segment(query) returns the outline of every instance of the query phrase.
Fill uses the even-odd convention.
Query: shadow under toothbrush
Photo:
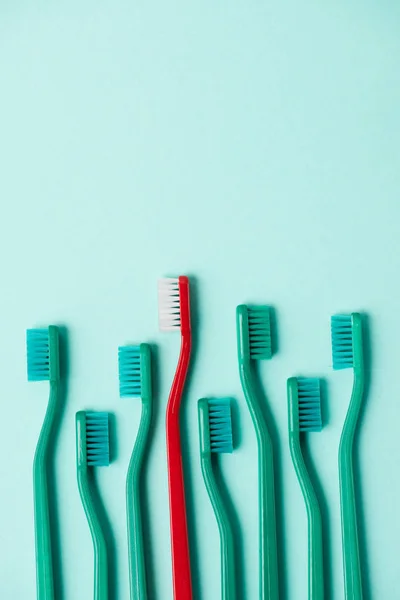
[[[332,571],[331,523],[328,503],[313,460],[311,454],[308,441],[310,436],[302,435],[301,442],[304,450],[303,457],[316,493],[320,507],[322,523],[323,547],[324,583],[324,596],[325,600],[333,600],[334,594]],[[328,396],[326,379],[320,377],[321,399],[321,409],[323,425],[326,426],[329,422],[329,404],[327,401]]]
[[[242,442],[242,433],[240,425],[240,409],[239,404],[236,399],[232,397],[231,407],[232,423],[232,434],[234,450],[240,447]]]
[[[57,487],[58,478],[55,457],[57,456],[60,432],[63,424],[68,395],[69,367],[69,342],[68,329],[63,325],[58,325],[59,334],[60,380],[62,402],[60,407],[56,416],[54,431],[51,441],[52,450],[52,458],[48,466],[49,488],[54,490],[49,495],[49,509],[52,537],[51,541],[52,545],[54,588],[55,597],[59,600],[64,600],[64,581],[62,567],[62,554],[61,532],[59,512],[58,508],[59,504],[59,498],[57,493],[58,485]]]
[[[96,469],[88,469],[88,476],[90,480],[90,487],[93,500],[98,516],[106,543],[107,550],[108,570],[108,584],[109,600],[117,600],[119,597],[119,589],[117,573],[117,545],[115,536],[113,532],[110,520],[98,490],[95,474]],[[109,414],[110,465],[114,461],[117,454],[117,445],[116,418],[114,414],[110,412]]]
[[[191,574],[192,578],[193,600],[198,600],[202,597],[199,558],[199,551],[196,532],[196,509],[194,499],[195,495],[194,490],[194,479],[191,466],[190,451],[192,441],[189,432],[189,420],[188,416],[191,411],[195,411],[197,416],[197,407],[196,402],[187,403],[188,390],[191,398],[190,390],[192,375],[196,365],[198,350],[198,333],[200,325],[199,308],[198,279],[189,274],[190,286],[190,306],[192,330],[192,349],[190,365],[188,375],[181,406],[181,436],[182,458],[184,475],[186,507],[190,554]]]
[[[109,448],[110,464],[116,461],[118,457],[119,453],[119,449],[117,427],[116,417],[113,413],[109,413]]]
[[[262,409],[271,437],[274,450],[275,503],[277,531],[278,576],[279,580],[280,600],[287,600],[288,594],[288,569],[285,568],[286,560],[286,540],[285,529],[283,475],[283,445],[268,401],[268,397],[261,383],[261,379],[258,373],[255,379],[262,402]],[[271,345],[272,357],[280,351],[280,345],[277,309],[273,306],[269,306],[271,334]]]
[[[235,508],[230,494],[220,469],[215,469],[214,473],[221,496],[227,511],[229,520],[232,526],[234,541],[235,563],[235,580],[238,598],[247,598],[247,593],[245,575],[245,554],[243,533],[238,512]],[[234,452],[240,445],[240,437],[237,432],[240,432],[240,413],[238,404],[236,400],[232,399],[231,405],[232,421],[232,429]]]
[[[359,449],[360,443],[360,436],[362,436],[362,424],[368,408],[369,391],[371,387],[371,368],[373,353],[371,339],[371,320],[369,316],[362,312],[363,328],[363,342],[365,365],[365,384],[364,397],[367,401],[362,403],[359,419],[359,423],[356,430],[354,442],[354,482],[357,513],[357,523],[359,542],[359,547],[363,592],[363,596],[364,600],[372,600],[370,577],[370,568],[367,550],[367,534],[366,523],[363,500],[362,479],[362,473]]]
[[[254,375],[253,379],[257,394],[260,401],[261,409],[271,437],[274,453],[273,457],[274,467],[275,499],[278,570],[279,590],[279,594],[280,600],[287,600],[288,596],[288,570],[285,568],[286,544],[284,508],[283,471],[283,445],[280,439],[279,433],[268,400],[268,396],[262,384],[261,371],[261,366],[259,361],[251,361],[251,366]],[[272,349],[272,358],[279,350],[280,346],[279,339],[278,318],[276,308],[269,305]]]
[[[189,433],[189,414],[195,410],[197,422],[197,403],[187,403],[187,393],[190,389],[192,377],[196,366],[199,344],[199,332],[201,324],[199,305],[199,291],[198,280],[195,276],[189,275],[190,283],[190,300],[192,331],[192,351],[190,365],[182,403],[182,415],[181,420],[182,424],[181,435],[183,470],[184,468],[185,494],[189,541],[192,582],[193,594],[193,600],[200,600],[207,597],[207,592],[202,588],[200,572],[199,549],[197,540],[196,521],[195,489],[191,465],[191,446],[192,440]],[[217,472],[217,479],[231,519],[235,535],[235,559],[238,565],[244,565],[242,535],[239,521],[222,478]],[[245,568],[237,569],[237,584],[239,592],[238,597],[246,598]],[[194,455],[198,457],[198,448]],[[195,440],[198,444],[198,435]],[[235,411],[235,403],[232,407]]]
[[[255,365],[251,364],[254,374],[253,379],[257,394],[260,400],[261,409],[271,437],[274,453],[273,457],[274,467],[275,499],[276,526],[279,588],[279,596],[280,600],[287,600],[288,596],[287,592],[288,588],[288,571],[285,567],[286,545],[284,510],[284,506],[283,479],[282,475],[283,469],[283,463],[282,444],[279,437],[279,433],[268,402],[268,398],[261,381],[260,370],[259,365]],[[274,344],[272,349],[274,354],[277,347],[277,338],[275,325],[275,329],[273,340]],[[271,308],[271,321],[276,324],[275,310]]]
[[[150,433],[148,444],[143,461],[143,476],[141,488],[141,500],[143,531],[145,562],[146,574],[147,592],[148,598],[156,598],[157,596],[155,581],[157,572],[152,532],[152,521],[150,509],[150,503],[146,500],[154,490],[151,490],[149,482],[149,465],[153,446],[152,442],[155,437]],[[153,410],[151,426],[151,432],[157,430],[160,421],[164,419],[164,411],[162,411],[160,401],[160,392],[159,349],[156,344],[151,343],[152,373],[153,403]],[[168,502],[168,497],[165,501]]]

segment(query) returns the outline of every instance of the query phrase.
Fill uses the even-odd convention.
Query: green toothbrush
[[[236,593],[234,543],[232,529],[227,510],[217,484],[213,470],[212,453],[231,453],[233,450],[231,412],[231,402],[229,398],[215,399],[199,399],[198,408],[201,464],[202,472],[207,491],[213,508],[218,525],[220,537],[221,571],[221,600],[236,600]]]
[[[278,600],[279,596],[275,497],[273,447],[271,436],[262,410],[261,401],[257,392],[253,362],[272,358],[271,321],[270,308],[266,306],[252,307],[239,305],[236,314],[239,369],[242,386],[256,433],[258,449],[258,480],[259,514],[259,600]]]
[[[354,373],[354,381],[352,394],[340,441],[339,454],[339,473],[341,508],[342,536],[345,595],[346,600],[361,600],[363,596],[357,525],[357,515],[354,484],[353,461],[353,454],[354,438],[364,397],[365,375],[363,345],[362,319],[360,314],[354,313],[350,315],[334,315],[331,320],[333,367],[336,370],[348,368],[352,368]]]
[[[47,380],[50,384],[50,394],[46,413],[37,445],[34,460],[33,470],[35,535],[36,555],[37,592],[37,600],[53,600],[55,596],[54,585],[51,531],[49,507],[48,465],[51,454],[51,443],[56,429],[57,419],[62,400],[60,374],[59,341],[59,330],[54,325],[44,329],[31,329],[27,331],[27,367],[28,381],[40,381]]]
[[[78,488],[91,533],[94,549],[94,600],[108,600],[108,561],[106,540],[102,528],[94,494],[92,488],[93,483],[89,471],[94,467],[109,466],[109,414],[102,412],[94,412],[78,411],[76,415],[76,452]]]
[[[291,457],[302,492],[306,506],[308,521],[308,600],[324,600],[324,575],[323,552],[322,521],[320,508],[317,496],[314,489],[311,477],[304,460],[300,440],[300,432],[322,431],[320,379],[290,378],[287,385],[289,424],[289,440]]]
[[[151,381],[151,354],[150,345],[145,344],[138,346],[125,346],[119,348],[119,373],[120,397],[136,398],[140,397],[142,402],[142,410],[139,428],[128,469],[126,484],[126,500],[130,587],[130,600],[147,600],[148,596],[147,591],[141,504],[140,492],[142,467],[150,432],[153,404],[153,399]]]

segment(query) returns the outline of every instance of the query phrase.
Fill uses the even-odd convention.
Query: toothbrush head
[[[142,344],[138,346],[123,346],[119,348],[119,381],[120,397],[138,398],[139,397],[143,399],[149,398],[151,394],[151,354],[150,345],[146,344]]]
[[[27,354],[27,371],[28,381],[56,381],[60,379],[59,339],[59,332],[57,326],[48,326],[50,327],[39,329],[28,329],[26,334]]]
[[[183,276],[176,278],[166,278],[159,280],[158,287],[159,309],[159,327],[161,331],[179,331],[183,333],[190,331],[189,285],[188,277]]]
[[[349,368],[353,368],[354,364],[353,335],[352,315],[336,315],[331,318],[332,351],[333,361],[333,369],[338,370]]]
[[[202,454],[215,453],[232,453],[233,449],[232,419],[231,412],[231,398],[226,398],[208,399],[204,398],[198,401],[198,408],[201,450]]]
[[[216,399],[210,399],[208,402],[210,439],[211,445],[211,451],[215,453],[232,453],[233,449],[232,419],[231,412],[231,398],[218,398]]]
[[[86,436],[87,458],[87,465],[96,467],[109,466],[110,459],[109,444],[109,413],[105,412],[86,412]]]
[[[287,383],[288,399],[289,433],[299,435],[300,432],[308,432],[321,431],[322,427],[321,402],[321,391],[320,380],[316,378],[299,378],[291,377]]]
[[[256,361],[263,360],[268,360],[272,358],[271,310],[269,306],[256,306],[252,307],[245,305],[239,305],[237,308],[237,328],[239,353],[242,360],[252,360]]]
[[[316,432],[321,431],[322,427],[321,400],[321,392],[320,379],[316,378],[297,378],[298,413],[299,429],[300,431],[309,432]]]
[[[79,411],[76,415],[77,460],[80,467],[96,467],[109,466],[110,459],[109,438],[109,413],[105,412],[97,412]]]

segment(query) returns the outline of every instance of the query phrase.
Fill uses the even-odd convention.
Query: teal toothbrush
[[[149,344],[142,344],[138,346],[125,346],[119,348],[119,371],[120,397],[141,398],[142,410],[140,423],[128,470],[126,484],[126,503],[130,585],[130,600],[147,600],[148,596],[147,589],[143,533],[141,502],[140,492],[143,461],[148,443],[152,417],[153,399],[151,380],[151,352]]]
[[[275,495],[273,448],[272,439],[263,412],[255,380],[254,363],[261,360],[272,358],[272,350],[270,308],[266,306],[252,307],[241,305],[237,307],[236,317],[237,321],[237,335],[239,370],[243,390],[248,406],[256,434],[258,449],[258,487],[259,521],[259,600],[279,600],[279,595]]]
[[[52,551],[52,540],[49,507],[48,465],[51,454],[51,442],[56,429],[57,419],[62,400],[60,374],[59,341],[59,330],[54,325],[44,329],[31,329],[27,331],[27,372],[29,381],[49,381],[50,387],[50,394],[46,413],[37,445],[34,460],[33,470],[35,535],[36,555],[37,593],[38,600],[53,600],[55,596]]]
[[[212,454],[229,453],[233,452],[231,412],[231,402],[229,398],[220,399],[201,399],[198,403],[198,410],[201,465],[204,482],[216,517],[220,535],[221,571],[221,600],[236,600],[235,562],[233,533],[229,517],[214,474]]]
[[[76,413],[76,447],[77,477],[79,491],[91,534],[94,548],[94,600],[108,600],[109,595],[108,588],[108,557],[106,540],[101,524],[93,488],[93,483],[90,471],[95,468],[109,465],[109,414],[102,412],[91,412],[81,411]]]
[[[312,479],[304,460],[300,439],[301,432],[307,432],[322,431],[320,379],[290,378],[287,385],[289,424],[289,440],[291,457],[302,492],[306,506],[308,521],[308,600],[324,600],[324,572],[322,522],[319,502],[313,486]]]
[[[346,600],[361,600],[363,596],[357,523],[357,514],[354,485],[353,454],[354,438],[364,398],[365,376],[363,345],[362,319],[360,314],[354,313],[350,315],[334,315],[331,320],[333,367],[336,370],[348,368],[352,368],[354,375],[353,389],[350,402],[341,437],[339,449],[339,474],[341,509],[342,536],[345,596]]]

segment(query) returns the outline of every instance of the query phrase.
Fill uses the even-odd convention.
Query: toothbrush
[[[287,385],[289,424],[289,440],[291,457],[302,492],[306,506],[308,521],[308,600],[324,600],[324,590],[322,524],[320,507],[316,493],[314,489],[311,477],[304,460],[300,439],[300,432],[307,432],[322,431],[320,380],[307,378],[290,378]]]
[[[78,488],[91,533],[94,549],[94,600],[108,600],[108,561],[106,540],[102,528],[99,515],[90,471],[94,467],[109,466],[109,414],[105,412],[94,412],[78,411],[76,415],[76,452]]]
[[[251,307],[239,305],[236,313],[238,356],[240,377],[243,390],[248,406],[255,430],[258,448],[258,491],[259,513],[259,596],[260,600],[278,600],[279,596],[277,546],[274,479],[273,444],[263,412],[256,384],[253,366],[256,361],[272,358],[272,348],[270,314],[270,310],[268,306]]]
[[[147,600],[148,596],[147,589],[141,505],[140,491],[143,462],[149,437],[152,416],[153,400],[151,381],[151,354],[150,345],[144,343],[139,346],[124,346],[119,348],[119,373],[120,397],[141,398],[142,404],[141,418],[137,436],[129,464],[126,482],[126,502],[129,561],[130,595],[131,600]]]
[[[189,367],[192,341],[190,318],[189,281],[187,277],[181,276],[177,278],[169,278],[160,280],[158,285],[159,301],[159,323],[161,331],[180,331],[181,337],[181,347],[179,359],[171,389],[166,412],[167,459],[168,465],[171,541],[174,600],[192,600],[192,589],[187,521],[180,429],[180,411],[183,393]]]
[[[51,530],[49,510],[49,499],[48,470],[52,441],[57,425],[57,419],[62,400],[60,374],[59,341],[59,329],[53,325],[47,328],[27,330],[27,369],[28,381],[49,381],[50,387],[50,394],[46,413],[37,445],[33,465],[34,504],[37,590],[37,600],[54,600],[55,595],[54,584]]]
[[[207,491],[213,508],[218,525],[220,537],[221,571],[221,600],[236,600],[234,541],[232,528],[224,501],[218,487],[213,468],[212,454],[229,453],[233,452],[231,410],[231,402],[229,398],[213,399],[199,399],[198,408],[201,464],[202,472]]]
[[[342,536],[345,596],[346,600],[361,600],[363,596],[357,525],[357,515],[354,484],[353,461],[353,454],[354,438],[364,397],[365,375],[363,345],[362,319],[360,314],[354,313],[350,315],[334,315],[331,320],[333,364],[335,370],[353,368],[354,377],[353,390],[341,437],[339,449],[339,474],[341,509]]]

